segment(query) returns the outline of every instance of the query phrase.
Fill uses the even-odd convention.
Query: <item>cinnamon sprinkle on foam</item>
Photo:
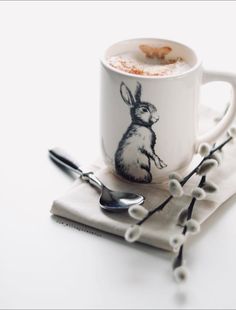
[[[138,51],[129,52],[114,56],[110,57],[108,60],[109,65],[119,70],[119,71],[137,75],[150,76],[168,76],[177,74],[188,70],[190,66],[180,57],[174,58],[168,58],[170,59],[165,58],[167,54],[163,55],[163,49],[158,56],[154,56],[154,52],[152,49],[152,57],[150,50],[149,56],[144,55]],[[165,46],[165,52],[167,51]]]

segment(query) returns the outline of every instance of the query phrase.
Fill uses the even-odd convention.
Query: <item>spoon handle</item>
[[[49,152],[50,157],[55,161],[66,168],[80,175],[84,174],[83,173],[78,163],[67,154],[63,149],[56,147],[57,148],[50,149]]]
[[[95,176],[93,172],[84,173],[77,162],[61,148],[54,148],[49,150],[49,154],[52,159],[64,167],[78,174],[82,177],[82,179],[89,182],[90,184],[95,186],[101,190],[104,186],[100,180]]]

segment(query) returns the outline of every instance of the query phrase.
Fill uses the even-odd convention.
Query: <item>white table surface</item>
[[[0,177],[1,183],[0,206],[1,210],[0,233],[0,308],[203,308],[236,308],[235,284],[236,268],[236,201],[234,196],[212,216],[203,227],[201,234],[192,239],[187,246],[186,260],[191,273],[187,285],[179,287],[172,279],[171,266],[172,255],[156,249],[136,244],[130,245],[121,239],[91,230],[79,225],[75,229],[61,224],[51,217],[49,211],[53,200],[65,192],[74,182],[49,161],[46,150],[54,145],[62,146],[77,157],[83,163],[89,163],[99,157],[98,113],[99,109],[99,56],[105,47],[115,41],[135,37],[161,37],[181,41],[198,48],[204,59],[205,67],[209,68],[236,72],[235,54],[236,3],[204,2],[187,3],[169,2],[165,3],[157,2],[88,2],[0,2],[0,140],[1,146]],[[212,84],[203,93],[203,101],[219,106],[225,101],[229,90]]]

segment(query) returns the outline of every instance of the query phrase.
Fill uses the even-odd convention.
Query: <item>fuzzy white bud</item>
[[[130,207],[129,207],[128,211],[130,216],[135,219],[137,220],[141,220],[145,217],[147,216],[148,212],[149,211],[142,206],[140,205],[134,205]]]
[[[198,200],[202,200],[206,197],[206,193],[205,190],[199,187],[197,187],[197,188],[193,190],[191,194],[193,198],[197,199]]]
[[[125,235],[125,239],[126,241],[131,243],[137,241],[139,238],[141,234],[141,229],[139,225],[133,225],[131,226],[126,230]]]
[[[176,281],[176,282],[181,283],[185,282],[187,280],[189,272],[188,274],[188,272],[187,268],[183,266],[179,266],[181,267],[178,267],[173,271],[174,277]]]
[[[200,232],[200,226],[199,222],[195,221],[197,220],[191,219],[189,220],[188,220],[186,224],[187,226],[187,231],[191,234],[196,234]]]
[[[169,190],[170,194],[174,197],[180,197],[184,194],[182,186],[179,181],[175,179],[171,179],[169,182]]]
[[[236,126],[232,126],[228,131],[228,135],[233,138],[236,138]]]
[[[174,172],[170,174],[169,177],[170,180],[174,179],[180,182],[182,180],[182,176],[179,174],[175,172]]]
[[[216,160],[214,159],[208,159],[203,162],[203,163],[199,168],[197,173],[202,176],[207,174],[213,169],[218,166],[218,164]]]
[[[201,143],[199,147],[198,152],[202,157],[205,157],[209,155],[210,153],[211,148],[209,144],[207,143]]]
[[[219,166],[222,162],[222,154],[218,151],[216,152],[215,153],[211,155],[211,158],[217,161],[218,165]]]
[[[208,181],[203,185],[202,189],[203,188],[204,189],[206,193],[214,193],[218,191],[218,187],[215,183]]]
[[[188,207],[187,209],[183,209],[180,213],[178,217],[178,224],[183,225],[184,225],[187,219],[188,213]]]
[[[185,235],[181,234],[177,234],[179,235],[174,235],[170,237],[169,242],[169,243],[173,249],[177,249],[178,248],[184,243],[186,238]]]

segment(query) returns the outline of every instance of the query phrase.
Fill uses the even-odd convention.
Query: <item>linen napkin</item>
[[[70,190],[54,201],[51,210],[52,214],[77,222],[81,223],[106,232],[123,237],[127,228],[136,221],[129,216],[128,213],[110,213],[102,210],[99,206],[99,193],[96,188],[77,178]],[[185,196],[180,198],[174,198],[162,211],[155,214],[142,225],[142,233],[139,242],[170,251],[173,250],[169,243],[170,236],[181,232],[182,228],[177,225],[177,219],[179,214],[183,207],[187,207],[191,199],[189,193],[193,186],[199,182],[199,176],[195,176],[184,186]],[[194,208],[193,217],[202,224],[213,212],[236,192],[236,162],[235,158],[236,152],[236,145],[231,142],[224,147],[222,164],[210,173],[208,179],[219,185],[219,192],[212,194],[208,194],[205,200],[197,201]],[[161,186],[153,184],[136,184],[125,181],[116,176],[106,167],[102,161],[100,161],[88,167],[88,171],[93,171],[100,180],[109,187],[115,190],[135,192],[145,196],[145,201],[143,206],[149,210],[158,205],[169,196],[167,189],[167,183],[163,183]],[[213,121],[215,113],[210,108],[204,109],[201,112],[201,131],[206,130],[209,126],[214,126]],[[182,172],[184,176],[195,167],[198,161],[200,160],[199,155],[195,155],[192,162],[188,168]]]

